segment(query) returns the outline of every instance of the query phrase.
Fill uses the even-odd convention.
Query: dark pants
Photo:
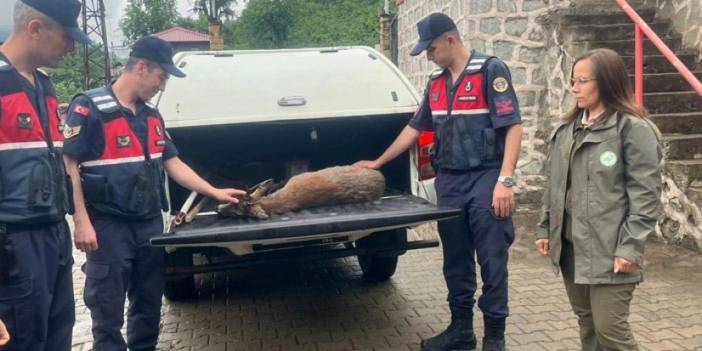
[[[72,330],[75,320],[75,311],[72,272],[73,259],[71,253],[72,243],[67,223],[62,221],[49,225],[25,227],[14,225],[7,228],[6,241],[10,252],[1,254],[13,255],[13,263],[8,278],[0,283],[0,317],[6,325],[11,335],[10,344],[2,350],[35,351],[70,351],[72,344]]]
[[[91,310],[93,339],[93,349],[102,351],[125,350],[154,350],[158,340],[161,303],[164,283],[165,255],[162,248],[154,248],[149,245],[149,238],[162,233],[163,227],[161,217],[142,221],[127,221],[101,216],[90,216],[97,234],[98,250],[87,255],[87,261],[83,269],[86,274],[84,296],[85,304]],[[127,343],[123,339],[120,330],[124,322],[124,311],[125,295],[129,300],[127,319]]]
[[[443,270],[448,289],[448,300],[452,313],[471,313],[475,302],[474,295],[477,288],[475,255],[480,266],[483,288],[478,304],[484,315],[493,318],[503,318],[508,316],[508,275],[507,270],[508,250],[514,239],[514,229],[511,219],[498,219],[491,210],[493,191],[499,175],[499,169],[486,170],[458,173],[439,172],[435,182],[439,206],[463,208],[462,217],[438,222],[438,226],[443,248],[444,260]]]

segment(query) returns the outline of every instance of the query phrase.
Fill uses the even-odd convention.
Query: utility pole
[[[100,41],[91,46],[84,46],[83,51],[83,61],[84,89],[88,90],[98,85],[109,84],[112,78],[111,71],[111,62],[109,54],[105,21],[105,9],[103,0],[82,0],[83,31],[92,38],[99,37]],[[104,81],[99,83],[92,81],[91,74],[101,71],[104,72]]]

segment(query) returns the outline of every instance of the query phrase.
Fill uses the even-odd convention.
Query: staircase
[[[702,253],[702,177],[702,99],[650,41],[644,39],[644,103],[652,118],[663,134],[666,147],[666,160],[663,203],[664,215],[659,222],[661,233],[664,239]],[[574,11],[563,16],[564,42],[569,43],[569,51],[575,58],[590,49],[602,47],[610,48],[621,54],[630,69],[632,82],[634,78],[634,23],[612,0],[611,5],[583,11]],[[629,1],[639,14],[690,70],[702,81],[702,65],[697,65],[697,56],[694,51],[681,48],[681,36],[674,32],[671,21],[657,18],[655,9]]]

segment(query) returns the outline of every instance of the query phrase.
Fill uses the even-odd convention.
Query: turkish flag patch
[[[75,109],[74,107],[74,112],[81,115],[87,118],[90,112],[89,108],[84,106],[78,105],[76,105]]]
[[[514,101],[512,97],[507,96],[503,97],[495,98],[495,112],[498,116],[502,116],[514,113],[515,111]]]

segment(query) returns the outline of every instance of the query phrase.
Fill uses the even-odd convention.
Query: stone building
[[[419,91],[423,91],[428,75],[435,67],[422,55],[413,58],[408,54],[417,41],[416,22],[434,11],[446,13],[454,19],[465,41],[471,48],[501,57],[510,67],[514,84],[518,92],[525,130],[522,154],[518,165],[519,199],[521,203],[539,204],[541,197],[546,146],[545,140],[559,116],[572,106],[573,102],[567,91],[570,72],[574,59],[589,49],[597,47],[611,47],[624,56],[633,71],[634,29],[632,22],[614,0],[404,0],[398,8],[398,64]],[[702,253],[702,105],[702,100],[650,43],[646,43],[645,104],[652,114],[652,118],[665,134],[668,155],[664,183],[664,215],[659,222],[659,236]],[[695,70],[698,79],[702,78],[702,67],[697,67],[698,57],[696,50],[702,41],[702,0],[638,0],[629,2],[689,68]]]

